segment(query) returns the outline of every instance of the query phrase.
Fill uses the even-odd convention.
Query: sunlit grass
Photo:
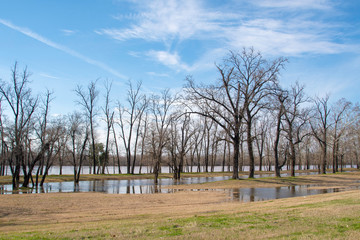
[[[0,238],[5,239],[82,239],[86,238],[103,239],[117,238],[122,239],[156,239],[160,238],[183,239],[205,239],[210,236],[214,239],[341,239],[358,239],[360,235],[360,203],[359,192],[353,191],[342,194],[337,193],[314,196],[305,199],[297,198],[260,203],[244,204],[237,204],[233,210],[228,209],[217,212],[202,213],[177,216],[178,212],[164,215],[145,215],[129,219],[105,220],[98,222],[89,221],[82,223],[68,223],[61,225],[56,224],[50,225],[44,223],[33,226],[31,231],[15,231],[0,234]]]

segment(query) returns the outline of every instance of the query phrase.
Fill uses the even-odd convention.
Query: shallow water
[[[79,184],[74,184],[74,182],[56,182],[44,183],[44,186],[41,188],[21,189],[15,192],[12,191],[12,185],[9,184],[0,186],[0,194],[29,193],[39,193],[62,192],[99,192],[113,194],[150,194],[160,192],[164,192],[161,190],[162,186],[186,184],[195,184],[218,181],[227,180],[231,178],[230,176],[221,176],[217,177],[203,177],[183,178],[179,180],[175,180],[170,178],[163,179],[159,179],[159,184],[154,186],[154,180],[152,179],[119,180],[107,180],[85,181],[80,181]]]
[[[269,188],[248,188],[228,189],[224,191],[229,195],[229,200],[232,201],[249,202],[262,201],[274,199],[288,198],[320,194],[338,192],[344,189],[337,188],[315,189],[311,189],[312,186],[308,185],[299,185],[297,186],[292,186]]]
[[[17,191],[12,191],[12,185],[0,185],[0,194],[19,194],[42,193],[67,192],[97,192],[111,194],[144,194],[167,193],[172,193],[180,191],[217,191],[224,192],[228,197],[228,201],[250,202],[303,196],[327,193],[338,192],[345,189],[334,188],[320,189],[311,189],[316,185],[306,185],[266,188],[244,188],[222,189],[170,189],[166,187],[170,185],[193,184],[198,184],[217,181],[226,180],[230,179],[230,176],[220,176],[218,177],[201,177],[183,178],[180,180],[176,180],[169,178],[159,179],[159,184],[155,185],[152,179],[118,180],[107,180],[85,181],[80,181],[78,185],[71,182],[57,182],[45,183],[42,188],[37,188],[21,189]],[[272,174],[263,174],[257,175],[254,177],[268,177],[275,176]],[[296,175],[315,174],[313,173],[303,173]],[[245,175],[240,178],[248,178]],[[285,173],[283,176],[287,176]]]
[[[169,185],[192,184],[198,184],[202,183],[226,180],[230,179],[230,176],[219,176],[217,177],[199,177],[183,178],[179,180],[175,180],[170,178],[159,179],[159,183],[156,187],[152,179],[119,180],[105,180],[85,181],[81,181],[76,185],[72,182],[56,182],[44,183],[44,187],[40,188],[21,189],[15,192],[12,191],[12,184],[0,185],[0,194],[37,193],[64,192],[99,192],[113,194],[150,194],[160,192],[164,192],[161,187]],[[275,174],[262,174],[258,175],[255,175],[255,178],[264,177],[271,177]],[[308,173],[295,174],[300,175],[317,174],[313,172]],[[239,177],[246,179],[248,175],[243,175]],[[283,174],[282,176],[287,176],[287,174]]]

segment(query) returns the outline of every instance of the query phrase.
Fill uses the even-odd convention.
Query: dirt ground
[[[47,234],[53,234],[51,238],[77,238],[84,239],[92,235],[96,238],[103,239],[113,235],[121,239],[136,238],[158,238],[165,231],[169,231],[170,235],[177,232],[173,228],[168,229],[169,222],[176,222],[172,226],[179,226],[178,222],[183,223],[181,219],[198,219],[195,222],[203,219],[196,216],[207,216],[211,219],[220,214],[220,217],[214,218],[214,224],[223,219],[223,214],[231,214],[226,216],[227,221],[237,214],[242,219],[258,216],[260,223],[249,227],[256,227],[252,230],[259,238],[264,237],[259,233],[268,227],[268,222],[262,223],[262,219],[272,217],[277,219],[288,218],[298,206],[310,205],[309,209],[302,210],[296,218],[304,220],[292,225],[287,221],[280,224],[289,224],[289,234],[297,231],[295,225],[302,225],[303,229],[313,230],[310,223],[311,219],[327,217],[323,213],[335,215],[334,224],[339,224],[340,220],[352,219],[352,223],[355,227],[344,235],[337,235],[337,232],[331,233],[330,237],[343,236],[359,236],[356,232],[358,228],[354,219],[358,218],[360,210],[356,202],[360,197],[360,190],[355,190],[360,188],[360,172],[350,172],[352,173],[317,175],[311,175],[298,177],[249,179],[241,180],[230,180],[203,184],[168,186],[171,188],[183,190],[168,194],[146,194],[142,195],[89,193],[57,193],[0,195],[0,239],[46,238]],[[297,185],[306,185],[312,188],[341,188],[344,192],[294,198],[273,200],[262,202],[245,203],[229,201],[228,196],[222,191],[211,191],[211,189],[242,188],[258,188],[286,186],[294,186]],[[193,232],[200,233],[194,238],[206,239],[208,230],[221,235],[221,231],[212,225],[208,229],[203,226],[210,223],[206,222],[199,226],[194,223],[184,223],[184,230],[188,231],[190,240]],[[235,221],[231,231],[237,232],[239,224]],[[324,202],[339,204],[338,207],[324,205]],[[314,212],[313,207],[317,204],[323,210]],[[186,189],[208,189],[208,191],[186,191]],[[342,209],[346,209],[346,218],[337,218],[343,214]],[[351,211],[344,202],[351,201]],[[280,208],[285,210],[279,213],[275,212]],[[283,232],[279,230],[277,235],[281,236]],[[243,223],[240,227],[247,228]],[[269,236],[274,233],[269,230]],[[326,232],[328,228],[322,226]],[[147,231],[156,231],[151,234]],[[231,234],[229,239],[234,239]],[[322,216],[312,215],[316,213]],[[225,239],[228,233],[224,234]],[[313,236],[312,232],[309,236]]]
[[[84,222],[96,222],[105,220],[124,219],[135,219],[150,216],[157,218],[164,216],[185,216],[191,214],[200,214],[231,210],[240,204],[247,204],[227,201],[227,197],[223,192],[213,191],[200,191],[196,192],[188,191],[180,191],[172,194],[155,194],[137,195],[115,194],[89,193],[61,193],[0,195],[0,232],[25,231],[34,228],[39,229],[53,227],[59,227],[63,224],[79,223]],[[201,184],[191,185],[169,186],[169,188],[184,189],[194,188],[201,189],[233,188],[268,187],[304,185],[314,185],[313,188],[338,188],[347,189],[360,186],[360,172],[354,172],[343,174],[313,175],[292,178],[270,178],[242,180],[232,180]]]

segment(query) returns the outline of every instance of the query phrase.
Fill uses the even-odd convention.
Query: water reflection
[[[57,192],[98,192],[114,194],[141,194],[164,193],[170,192],[170,190],[161,188],[161,186],[189,184],[198,184],[202,183],[226,180],[230,179],[230,176],[219,176],[217,177],[199,177],[183,178],[179,180],[175,180],[170,178],[159,179],[159,183],[156,187],[152,179],[117,180],[105,180],[85,181],[81,181],[77,184],[70,182],[58,182],[44,183],[44,187],[21,189],[16,191],[12,191],[12,184],[0,185],[0,194],[44,193]],[[260,174],[255,176],[255,178],[271,177],[275,174]],[[307,172],[303,173],[297,173],[296,176],[302,175],[317,174],[313,172]],[[239,177],[246,179],[248,175],[243,175]],[[287,176],[287,174],[283,174],[283,176]]]
[[[85,181],[80,181],[77,185],[72,182],[56,182],[44,183],[44,186],[41,188],[34,188],[20,189],[17,191],[12,191],[12,185],[2,185],[0,189],[0,194],[35,193],[66,192],[99,192],[113,194],[142,194],[163,193],[167,193],[170,191],[166,189],[162,189],[162,186],[186,184],[197,184],[201,183],[218,181],[230,179],[230,176],[222,176],[218,177],[204,177],[184,178],[179,180],[169,179],[159,179],[159,184],[154,186],[154,181],[151,179],[118,180],[107,180]]]
[[[318,189],[313,189],[314,185],[303,185],[283,187],[265,188],[245,188],[223,189],[188,189],[186,190],[166,188],[170,185],[191,184],[195,184],[218,181],[230,179],[230,176],[221,176],[217,177],[204,177],[184,178],[180,180],[168,179],[159,179],[159,184],[155,185],[152,179],[117,180],[107,180],[85,181],[81,181],[77,184],[70,182],[59,182],[45,183],[43,187],[22,189],[16,191],[12,191],[12,185],[0,185],[0,194],[16,194],[39,193],[64,192],[98,192],[112,194],[143,194],[166,193],[172,193],[180,191],[218,191],[225,192],[228,197],[228,201],[235,201],[248,202],[261,201],[275,199],[295,197],[311,195],[337,192],[343,190],[338,188]],[[255,177],[270,177],[274,174],[263,174],[262,175],[258,175]],[[241,176],[242,178],[246,178],[248,176]],[[359,189],[359,186],[354,188]]]
[[[315,189],[308,188],[314,186],[306,185],[299,185],[297,186],[278,187],[270,188],[249,188],[227,189],[223,190],[228,194],[230,202],[231,201],[251,202],[258,201],[263,201],[267,200],[276,199],[305,196],[328,193],[338,192],[342,189],[337,188]]]

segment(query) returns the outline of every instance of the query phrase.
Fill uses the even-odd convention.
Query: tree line
[[[218,74],[213,84],[197,84],[192,76],[187,76],[182,93],[173,93],[168,89],[158,94],[146,95],[141,90],[142,82],[133,83],[129,81],[127,87],[126,100],[121,102],[111,98],[112,81],[92,81],[86,86],[78,85],[74,90],[79,108],[67,115],[54,117],[49,115],[51,104],[55,93],[48,90],[42,95],[32,94],[27,67],[20,71],[17,63],[12,67],[10,81],[1,80],[0,91],[0,131],[1,135],[0,174],[5,176],[7,169],[11,171],[13,188],[35,186],[42,186],[51,166],[58,165],[62,175],[62,166],[67,165],[73,166],[74,183],[79,182],[82,167],[90,166],[93,174],[104,174],[108,165],[118,166],[118,173],[122,173],[120,167],[126,165],[126,174],[135,174],[135,166],[139,167],[139,174],[143,166],[150,166],[156,183],[162,166],[168,166],[175,179],[179,179],[183,171],[214,171],[215,166],[221,166],[223,171],[232,171],[232,178],[239,179],[239,173],[245,166],[249,166],[249,177],[253,179],[256,165],[261,170],[274,171],[276,176],[280,177],[281,170],[285,167],[295,176],[295,169],[308,169],[312,166],[316,166],[320,173],[341,171],[344,164],[356,165],[359,170],[360,108],[358,103],[354,104],[343,98],[333,102],[328,95],[320,97],[310,97],[305,92],[305,87],[298,82],[287,88],[282,87],[278,80],[287,62],[286,58],[267,59],[260,53],[251,48],[236,52],[230,51],[221,63],[215,64]],[[99,84],[103,84],[105,92],[100,96]],[[105,132],[100,139],[98,130]]]

